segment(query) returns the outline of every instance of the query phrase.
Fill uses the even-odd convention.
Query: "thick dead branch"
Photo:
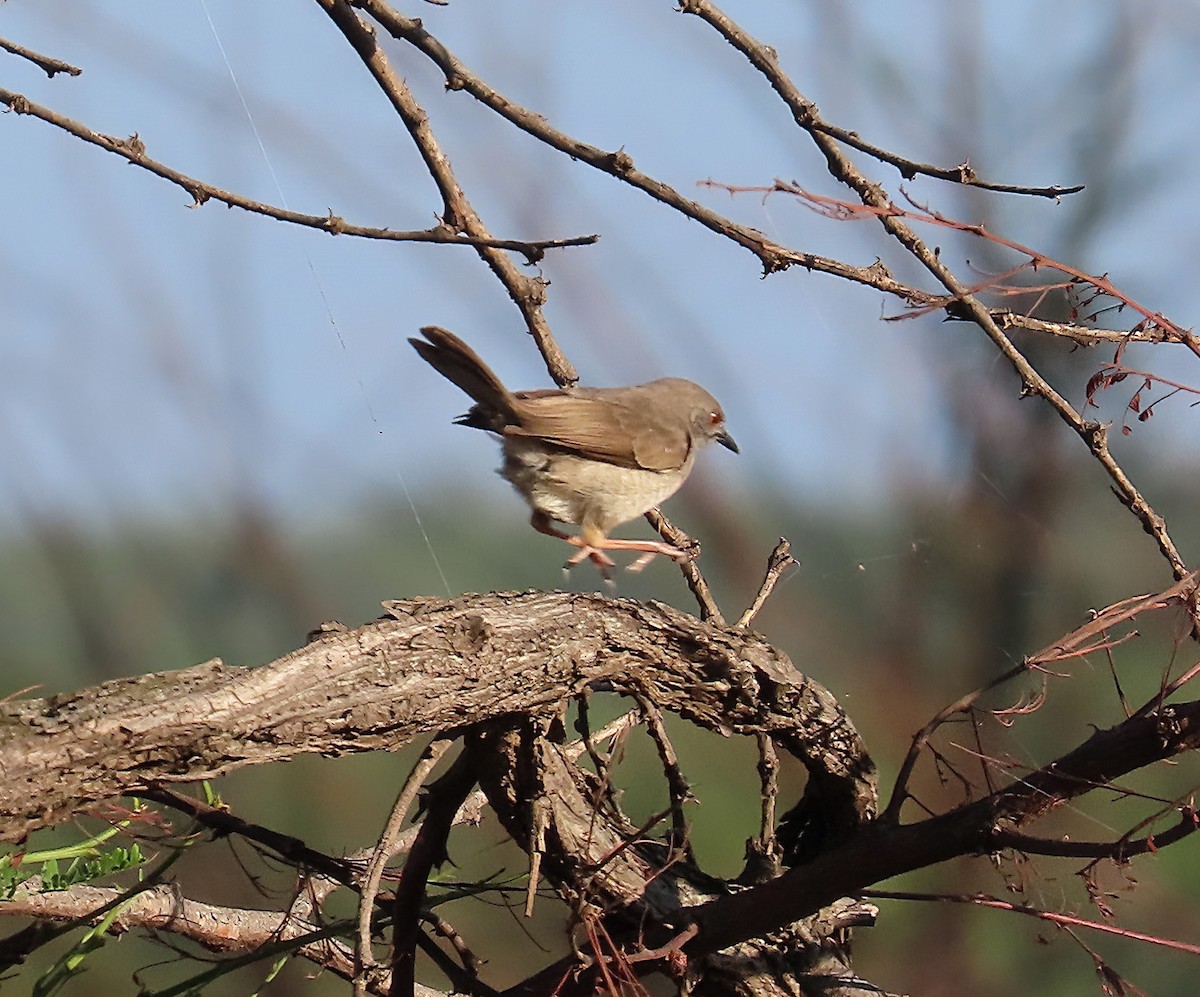
[[[661,971],[674,976],[684,952],[675,936],[688,919],[688,909],[731,895],[727,883],[703,873],[685,853],[676,851],[610,808],[596,808],[598,776],[573,765],[565,749],[545,737],[544,725],[531,720],[497,722],[470,740],[483,764],[479,780],[506,832],[525,849],[540,856],[540,867],[570,907],[584,940],[578,944],[582,961],[574,954],[550,965],[507,992],[510,997],[583,997],[618,969],[634,978]],[[835,997],[879,992],[873,987],[860,988],[849,969],[849,952],[843,928],[872,923],[873,907],[847,899],[795,924],[784,919],[752,943],[732,944],[721,952],[711,952],[687,967],[688,977],[699,985],[695,992],[745,997],[806,992],[805,986]],[[644,939],[665,933],[661,946],[647,950]]]
[[[260,668],[231,667],[215,660],[189,669],[114,681],[75,693],[0,704],[0,839],[12,840],[81,812],[96,801],[142,790],[153,783],[194,781],[307,753],[331,755],[396,748],[424,734],[453,731],[487,719],[554,708],[587,688],[630,682],[660,707],[719,733],[764,734],[804,762],[831,827],[852,828],[875,804],[875,774],[858,735],[831,694],[797,672],[787,656],[750,632],[712,626],[664,605],[581,594],[528,592],[469,596],[453,601],[425,598],[385,604],[390,615],[357,629],[328,626],[306,646]]]
[[[875,821],[846,843],[830,849],[780,877],[746,891],[719,898],[692,914],[700,929],[684,950],[699,956],[771,930],[773,926],[807,916],[840,897],[855,894],[867,886],[915,869],[924,868],[961,855],[987,854],[1007,846],[1004,830],[1023,826],[1072,799],[1104,787],[1122,775],[1200,747],[1200,701],[1166,706],[1153,715],[1129,718],[1112,729],[1098,731],[1075,750],[982,799],[929,819],[898,827]]]

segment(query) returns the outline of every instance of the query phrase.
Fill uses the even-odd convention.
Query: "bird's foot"
[[[601,546],[579,542],[579,550],[568,559],[564,566],[564,572],[587,559],[592,561],[606,581],[610,581],[610,571],[616,566],[614,560],[604,552],[610,550],[635,550],[643,553],[625,569],[632,573],[640,572],[657,556],[667,556],[680,563],[685,563],[692,559],[690,553],[674,546],[665,543],[650,541],[632,541],[616,540],[605,538]],[[578,538],[570,538],[573,543]]]
[[[571,569],[583,561],[589,559],[595,564],[604,582],[607,591],[611,594],[616,592],[616,585],[611,576],[611,570],[616,566],[615,562],[600,549],[587,544],[580,543],[578,551],[569,558],[563,565],[563,571],[564,579],[568,578]],[[576,538],[569,538],[572,542]]]
[[[693,559],[698,550],[698,546],[688,551],[662,541],[640,540],[627,540],[610,538],[597,531],[584,529],[579,535],[568,534],[556,528],[546,514],[534,511],[530,524],[541,533],[560,539],[579,548],[563,565],[564,576],[575,566],[586,560],[592,561],[610,589],[614,587],[611,580],[611,571],[617,565],[606,552],[619,550],[638,551],[641,555],[626,569],[631,572],[640,572],[657,556],[667,556],[680,563],[685,563]]]
[[[603,549],[580,541],[576,544],[580,548],[564,563],[564,569],[568,570],[586,559],[590,559],[603,574],[607,574],[607,570],[616,566],[615,562],[604,553]],[[571,536],[568,541],[574,543],[579,539]]]

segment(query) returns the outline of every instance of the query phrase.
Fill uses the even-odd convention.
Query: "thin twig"
[[[0,38],[0,48],[29,61],[37,65],[47,73],[48,77],[52,78],[57,73],[65,73],[71,76],[78,76],[82,74],[82,69],[60,60],[40,54],[16,43]]]
[[[596,771],[597,778],[595,794],[592,803],[597,812],[603,804],[617,809],[610,769],[611,752],[608,759],[602,757],[595,748],[591,731],[588,700],[588,692],[586,688],[576,699],[578,714],[576,729]]]
[[[866,889],[860,895],[874,899],[968,904],[1021,914],[1062,926],[1082,927],[1104,933],[1161,946],[1200,956],[1200,946],[1137,932],[1117,926],[1043,910],[982,894],[955,895],[951,894],[931,894],[901,891]]]
[[[163,785],[157,784],[138,790],[138,797],[159,803],[185,814],[222,835],[237,835],[266,846],[295,867],[314,871],[347,885],[354,880],[355,866],[352,860],[335,857],[308,847],[303,841],[248,821],[192,797],[182,795]]]
[[[782,870],[783,850],[775,833],[778,796],[778,756],[773,742],[769,736],[760,733],[756,735],[759,758],[757,769],[760,781],[761,810],[760,817],[760,829],[758,837],[747,842],[747,862],[737,878],[738,883],[749,884],[761,882],[777,877]]]
[[[781,538],[769,557],[765,575],[757,593],[751,603],[739,618],[734,626],[744,629],[748,627],[770,596],[780,578],[786,569],[799,563],[792,557],[790,543],[786,538]]]
[[[992,834],[992,842],[998,848],[1009,848],[1030,854],[1063,857],[1086,858],[1110,858],[1122,863],[1135,856],[1158,851],[1196,832],[1200,827],[1200,816],[1189,807],[1179,807],[1179,823],[1165,831],[1136,840],[1123,837],[1113,842],[1100,842],[1065,839],[1051,839],[1032,836],[1007,828],[997,827]]]
[[[1087,623],[1026,659],[1032,666],[1045,667],[1069,657],[1074,657],[1111,646],[1115,642],[1105,639],[1105,635],[1112,627],[1131,621],[1141,614],[1166,608],[1174,604],[1187,604],[1200,587],[1200,569],[1186,575],[1169,588],[1157,594],[1138,596],[1123,600],[1095,613]]]
[[[904,209],[889,200],[884,204],[859,204],[810,192],[796,183],[777,180],[769,187],[736,187],[708,182],[733,192],[747,192],[764,194],[784,193],[798,198],[824,217],[842,221],[866,218],[900,218],[950,229],[972,235],[1026,256],[1028,260],[1006,273],[990,277],[964,289],[972,294],[993,289],[1007,278],[1024,269],[1058,271],[1070,280],[1053,287],[1081,289],[1088,287],[1117,303],[1113,307],[1124,306],[1142,316],[1132,332],[1148,327],[1163,329],[1170,334],[1166,341],[1184,344],[1195,354],[1200,355],[1200,341],[1193,333],[1159,313],[1142,305],[1110,280],[1106,274],[1092,274],[990,230],[984,224],[966,222],[951,218],[915,201],[902,191],[913,210]],[[944,299],[945,306],[962,299],[958,294]],[[1022,294],[1040,290],[1036,285],[1018,289]],[[1185,390],[1193,390],[1182,385],[1174,385]]]
[[[656,747],[668,785],[672,825],[671,848],[682,852],[690,861],[694,862],[694,855],[690,839],[688,825],[683,807],[689,800],[694,799],[689,784],[680,767],[677,755],[667,733],[661,712],[640,690],[630,689],[631,693],[640,706],[647,730]]]
[[[427,115],[377,42],[374,30],[361,20],[347,0],[316,0],[353,47],[407,128],[443,200],[443,222],[451,229],[477,239],[490,239],[491,235],[459,185],[449,161],[430,127]],[[475,250],[500,281],[519,310],[545,361],[550,374],[559,386],[577,383],[578,374],[555,340],[542,312],[546,294],[546,282],[525,276],[504,251],[480,243]]]
[[[1055,322],[1021,314],[1005,309],[993,308],[991,312],[992,317],[1002,329],[1015,328],[1066,338],[1089,347],[1100,342],[1125,343],[1180,343],[1185,341],[1173,327],[1162,327],[1152,324],[1146,324],[1130,329],[1118,329],[1096,328],[1069,323]],[[940,296],[939,308],[943,308],[954,299],[948,296]],[[887,319],[902,318],[906,316],[894,316]]]
[[[83,70],[59,59],[54,59],[13,42],[8,41],[7,38],[0,38],[0,48],[29,61],[42,70],[46,71],[47,76],[53,79],[55,73],[65,73],[69,76],[78,76]]]
[[[970,710],[976,701],[987,692],[1004,684],[1029,670],[1028,663],[1022,662],[984,685],[966,694],[937,713],[914,735],[908,752],[898,772],[889,802],[878,818],[881,823],[897,823],[902,804],[910,797],[907,787],[918,758],[927,746],[933,733],[952,717]]]
[[[542,858],[546,843],[546,834],[548,823],[547,808],[544,799],[536,798],[531,802],[533,833],[530,840],[530,865],[526,890],[526,900],[523,914],[527,918],[532,918],[539,884]]]
[[[421,919],[429,924],[436,934],[447,940],[461,960],[464,969],[473,976],[477,977],[483,962],[467,944],[460,933],[445,919],[434,911],[421,911]]]
[[[940,254],[920,239],[904,220],[893,213],[897,210],[881,187],[860,173],[833,137],[813,125],[814,107],[780,68],[770,49],[753,37],[707,0],[685,0],[681,10],[697,15],[711,25],[762,74],[791,111],[798,125],[806,130],[823,155],[832,175],[855,192],[865,206],[876,211],[879,223],[914,258],[949,291],[959,305],[963,315],[978,325],[1016,372],[1022,384],[1022,395],[1039,395],[1080,438],[1111,479],[1116,495],[1152,536],[1177,579],[1187,574],[1187,567],[1167,529],[1165,520],[1151,507],[1109,451],[1107,427],[1084,418],[1025,357],[992,317],[989,309],[975,297],[940,258]],[[1200,633],[1200,609],[1192,605],[1193,629]]]
[[[581,738],[565,746],[564,753],[568,759],[575,760],[586,752],[590,754],[596,751],[594,746],[598,742],[623,740],[628,731],[639,723],[639,711],[631,710],[607,723],[599,731],[591,732],[588,740]]]
[[[431,869],[445,861],[447,838],[454,824],[455,815],[476,783],[477,763],[469,752],[464,750],[441,778],[431,784],[428,791],[426,815],[409,853],[393,902],[393,937],[391,997],[413,997],[415,981],[415,951],[420,933],[421,908],[425,898],[427,881]]]
[[[426,31],[420,19],[404,17],[384,0],[354,0],[355,5],[367,10],[393,37],[411,44],[433,61],[445,75],[447,90],[464,91],[526,133],[575,160],[615,177],[755,254],[767,275],[796,266],[827,273],[871,286],[908,300],[913,296],[923,301],[928,294],[893,279],[881,262],[868,267],[856,267],[828,257],[788,249],[769,240],[759,230],[738,223],[681,194],[672,187],[635,168],[632,156],[623,149],[606,150],[578,139],[550,125],[544,116],[499,93],[457,59],[441,42]]]
[[[1002,184],[981,180],[967,161],[950,169],[913,161],[865,141],[857,133],[832,124],[823,119],[816,105],[796,92],[786,75],[779,69],[777,55],[772,48],[754,39],[722,11],[707,0],[681,0],[679,8],[681,13],[696,15],[717,29],[727,42],[740,52],[765,76],[777,93],[787,104],[797,125],[806,130],[843,143],[896,168],[906,180],[920,174],[933,178],[1003,193],[1013,193],[1055,199],[1082,191],[1084,185],[1042,187]]]
[[[645,517],[650,524],[663,538],[666,542],[688,552],[692,556],[678,563],[681,571],[699,606],[701,619],[721,626],[725,626],[725,620],[718,606],[706,579],[696,563],[700,548],[699,543],[679,528],[675,527],[657,507],[646,512]]]
[[[606,783],[610,780],[607,771],[608,765],[607,761],[601,757],[594,747],[590,726],[588,698],[588,690],[584,689],[576,699],[578,714],[576,729],[580,736],[580,740],[593,764],[602,783]]]
[[[775,838],[775,830],[778,787],[778,757],[773,741],[766,734],[757,734],[759,761],[757,767],[760,778],[762,803],[759,841],[765,854],[775,853],[778,847]]]
[[[115,934],[139,927],[160,936],[169,934],[188,939],[212,951],[225,953],[222,969],[228,969],[233,963],[246,964],[280,956],[300,956],[322,968],[348,980],[354,975],[350,949],[334,937],[348,927],[347,923],[335,922],[325,925],[312,924],[280,912],[207,904],[182,896],[174,884],[140,884],[132,890],[78,884],[68,888],[19,897],[5,903],[3,914],[94,923],[105,910],[121,904],[121,909],[108,930]],[[386,994],[386,979],[369,988],[371,994]]]
[[[914,735],[911,746],[899,770],[889,802],[879,819],[883,822],[897,822],[902,804],[908,798],[907,786],[918,758],[937,729],[954,716],[967,713],[981,696],[1029,670],[1045,671],[1047,667],[1067,658],[1078,658],[1114,645],[1104,637],[1112,627],[1129,621],[1143,613],[1164,608],[1177,603],[1189,604],[1200,583],[1200,570],[1190,574],[1162,593],[1123,600],[1097,613],[1085,624],[1020,663],[984,685],[968,693],[940,711]],[[1161,701],[1157,696],[1133,716],[1139,716]]]
[[[820,132],[897,169],[906,180],[918,175],[1001,193],[1010,193],[1054,199],[1081,192],[1085,185],[1039,187],[998,183],[981,179],[968,161],[950,168],[917,162],[865,141],[858,133],[825,121],[814,103],[805,101],[789,104],[797,124],[806,129]],[[698,15],[716,26],[736,27],[730,18],[710,4],[696,0],[681,0],[679,8],[681,13]],[[777,62],[777,55],[768,45],[757,45],[753,60],[757,68],[763,69],[756,60],[771,63]]]
[[[1150,700],[1138,710],[1135,716],[1161,709],[1166,699],[1187,683],[1193,680],[1200,672],[1200,660],[1182,673],[1179,677],[1167,684]]]
[[[193,200],[191,207],[199,207],[211,199],[246,211],[289,223],[341,235],[375,240],[469,246],[477,250],[488,249],[497,253],[508,250],[520,253],[530,260],[540,259],[546,250],[593,244],[599,239],[598,234],[557,240],[519,240],[497,239],[487,234],[458,232],[443,223],[428,229],[406,231],[352,224],[331,212],[326,215],[308,215],[252,199],[198,180],[147,156],[145,146],[137,134],[121,139],[100,133],[53,110],[30,101],[22,95],[0,88],[0,103],[6,104],[14,113],[30,115],[57,127],[88,143],[120,156],[129,163],[180,186]]]
[[[383,831],[368,863],[360,891],[357,920],[355,992],[356,996],[365,991],[368,972],[378,966],[371,949],[371,920],[385,865],[398,850],[397,839],[418,793],[429,774],[453,743],[452,739],[437,739],[427,746],[407,777],[397,797]]]

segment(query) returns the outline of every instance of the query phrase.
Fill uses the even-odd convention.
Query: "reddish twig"
[[[1020,351],[988,309],[941,260],[940,253],[917,236],[901,210],[892,203],[882,188],[862,174],[834,139],[812,125],[812,107],[761,44],[704,0],[688,2],[688,12],[697,13],[710,23],[764,75],[823,154],[832,176],[856,193],[865,210],[873,214],[883,228],[951,294],[957,314],[976,323],[1019,376],[1023,394],[1041,397],[1082,440],[1111,479],[1115,494],[1154,539],[1176,578],[1182,578],[1188,571],[1163,518],[1148,503],[1110,452],[1106,427],[1083,418]],[[1133,306],[1105,277],[1096,277],[1068,267],[1063,271],[1090,281],[1104,291]],[[1182,341],[1200,356],[1200,341],[1187,333]],[[1161,315],[1146,311],[1146,321],[1165,326],[1169,324]],[[1192,606],[1193,628],[1200,635],[1200,607]],[[975,227],[979,235],[987,234],[982,226]],[[1027,251],[1015,243],[1008,243],[1015,249]]]
[[[1200,744],[1200,701],[1165,706],[1162,715],[1129,719],[1108,730],[1098,731],[1080,746],[989,796],[916,823],[900,825],[877,822],[770,881],[713,900],[689,911],[688,920],[699,924],[699,933],[685,948],[690,958],[705,955],[809,915],[842,896],[856,895],[869,886],[905,872],[925,867],[962,855],[975,855],[992,851],[992,836],[999,825],[1020,827],[1073,800],[1128,773],[1194,749]]]
[[[1200,946],[1134,931],[1065,914],[1061,914],[1007,901],[985,894],[958,895],[954,894],[932,894],[902,891],[887,891],[867,889],[862,894],[873,899],[890,899],[894,900],[967,904],[1016,913],[1063,926],[1079,927],[1164,947],[1194,955],[1200,955]]]
[[[1096,396],[1099,392],[1110,388],[1130,377],[1138,378],[1140,383],[1125,407],[1121,423],[1122,435],[1129,435],[1132,431],[1127,422],[1129,413],[1134,412],[1139,422],[1146,422],[1152,417],[1157,406],[1175,395],[1180,393],[1200,395],[1200,388],[1177,382],[1161,376],[1134,369],[1115,361],[1106,365],[1090,378],[1085,388],[1085,407],[1097,407]],[[1155,384],[1171,388],[1168,392],[1147,405],[1142,402],[1142,392],[1151,390]],[[1191,406],[1200,405],[1200,400],[1196,400]]]
[[[1106,636],[1113,627],[1130,621],[1143,613],[1180,603],[1187,604],[1194,596],[1200,576],[1200,572],[1193,572],[1162,593],[1123,600],[1096,613],[1088,622],[984,685],[966,694],[940,711],[914,735],[911,745],[898,773],[888,805],[880,815],[880,822],[898,822],[901,807],[908,797],[907,787],[918,758],[927,746],[933,733],[951,718],[968,713],[983,695],[1030,670],[1046,672],[1049,665],[1114,647],[1125,639],[1111,640]],[[1032,712],[1041,705],[1042,697],[1038,697],[1032,704],[995,712],[998,717]]]
[[[891,201],[880,203],[858,203],[814,193],[793,182],[777,180],[770,186],[738,186],[707,180],[704,184],[734,193],[757,193],[766,196],[780,192],[796,197],[824,217],[840,221],[903,219],[947,228],[969,234],[1019,253],[1028,258],[1027,262],[1011,270],[973,285],[961,285],[961,292],[923,306],[924,311],[948,305],[965,294],[995,289],[997,283],[1025,268],[1054,270],[1070,278],[1067,287],[1083,283],[1117,302],[1119,307],[1127,307],[1141,315],[1142,319],[1131,330],[1117,333],[1121,340],[1149,329],[1162,329],[1165,341],[1183,344],[1200,357],[1200,338],[1161,314],[1145,307],[1121,290],[1104,274],[1092,274],[991,231],[982,223],[971,223],[953,219],[908,199],[914,210],[902,208]],[[1027,293],[1040,288],[1024,288]]]

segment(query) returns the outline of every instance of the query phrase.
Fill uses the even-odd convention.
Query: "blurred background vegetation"
[[[515,388],[547,383],[514,313],[484,268],[464,250],[353,244],[210,206],[184,211],[181,192],[28,119],[0,121],[0,693],[51,693],[218,657],[237,665],[260,664],[297,646],[316,624],[378,615],[378,602],[411,595],[596,585],[585,568],[563,583],[562,545],[529,531],[522,503],[493,475],[495,444],[449,423],[464,401],[414,358],[403,340],[425,322],[439,322],[469,339]],[[846,706],[879,764],[885,789],[914,731],[938,709],[1085,620],[1088,610],[1169,584],[1168,569],[1105,479],[1046,410],[1017,399],[1018,385],[972,328],[927,317],[881,323],[879,298],[811,274],[760,279],[753,261],[606,178],[592,177],[443,91],[429,65],[394,46],[389,50],[431,113],[469,195],[498,236],[549,237],[600,231],[600,245],[550,255],[538,271],[551,282],[548,315],[587,383],[624,383],[669,373],[696,378],[722,400],[744,456],[712,455],[666,511],[704,544],[703,565],[728,616],[752,596],[776,537],[791,540],[802,567],[789,574],[755,625]],[[729,3],[829,117],[898,152],[946,165],[968,158],[993,180],[1088,185],[1061,205],[976,193],[926,181],[905,186],[944,211],[1093,269],[1187,326],[1194,296],[1178,262],[1197,258],[1190,204],[1195,130],[1178,127],[1198,84],[1194,3],[1056,4],[1053,19],[1042,4],[930,0],[904,12],[811,2],[772,12]],[[426,226],[437,204],[405,138],[315,4],[0,5],[0,34],[85,67],[80,79],[49,81],[16,59],[0,63],[7,85],[104,131],[140,134],[152,155],[220,185],[294,207],[397,228]],[[710,33],[666,4],[420,6],[426,25],[494,85],[596,143],[626,147],[641,167],[777,239],[867,265],[880,249],[867,227],[826,221],[778,200],[730,198],[693,186],[704,179],[767,184],[777,175],[821,187],[820,167],[758,80]],[[1089,956],[1064,933],[1015,916],[957,906],[885,903],[878,927],[857,933],[857,969],[867,979],[900,993],[1067,995],[1098,990]],[[217,787],[237,813],[338,853],[371,846],[412,755],[307,760],[239,773]],[[701,861],[730,874],[757,825],[753,747],[671,727],[700,804],[692,813]],[[1197,524],[1195,416],[1185,400],[1113,446],[1194,564]],[[1122,715],[1103,661],[1083,661],[1015,728],[985,730],[989,748],[1020,765],[1039,764]],[[1122,925],[1196,943],[1197,866],[1189,842],[1145,858],[1109,883]],[[459,900],[444,912],[480,948],[501,986],[550,960],[563,944],[545,897],[528,936],[518,914]],[[231,843],[196,850],[178,868],[189,897],[262,905],[287,895],[293,877]],[[1122,939],[1087,938],[1123,974],[1154,995],[1194,992],[1191,958]],[[113,943],[63,992],[130,994],[132,969],[172,959],[170,951],[130,936]],[[493,824],[451,838],[452,877],[521,874],[526,866]],[[1117,654],[1125,691],[1149,696],[1170,660],[1174,634],[1167,622]],[[1094,918],[1070,864],[1039,859],[1026,869],[1024,900]],[[1073,400],[1110,353],[1027,339],[1020,344]],[[966,893],[1005,891],[1005,880],[987,861],[957,862],[888,886]],[[652,750],[635,736],[621,773],[635,817],[664,804]],[[620,578],[620,595],[690,607],[688,593],[669,564]],[[1066,817],[1098,838],[1115,837],[1139,818],[1131,802],[1104,799]],[[942,254],[988,274],[1017,261],[946,233]],[[290,965],[264,994],[345,992]],[[1195,384],[1178,358],[1131,349],[1126,362]],[[145,969],[136,979],[154,990],[183,977],[177,965]],[[219,993],[255,992],[263,968],[241,971]],[[924,773],[923,801],[948,804],[954,789]],[[1146,783],[1168,799],[1188,789],[1185,772]],[[1126,395],[1093,414],[1119,421]],[[34,838],[34,846],[71,837],[73,828]],[[799,793],[801,776],[788,770],[786,788]]]
[[[934,510],[914,499],[877,518],[800,507],[777,495],[750,519],[715,488],[689,490],[674,503],[677,518],[705,540],[704,564],[728,613],[737,612],[753,592],[775,533],[795,537],[802,566],[787,577],[756,625],[802,669],[832,688],[866,737],[888,788],[912,734],[934,711],[1082,621],[1087,611],[1162,579],[1147,544],[1134,533],[1092,552],[1078,523],[1112,521],[1112,535],[1122,534],[1120,509],[1083,468],[1062,478],[1054,537],[986,492]],[[8,688],[67,689],[142,671],[185,666],[218,655],[235,664],[260,664],[299,645],[307,629],[328,618],[355,624],[377,614],[377,599],[428,592],[422,537],[406,507],[381,502],[345,525],[282,535],[253,510],[203,537],[156,528],[67,533],[51,524],[5,548],[4,605],[17,607],[2,637]],[[1016,916],[963,907],[885,903],[878,928],[858,933],[857,968],[864,976],[897,991],[921,993],[1090,993],[1097,987],[1086,955],[1056,930]],[[312,846],[339,854],[371,846],[414,751],[398,755],[309,760],[231,775],[215,786],[237,814],[298,836]],[[734,875],[759,814],[751,743],[714,744],[711,737],[671,717],[672,735],[701,804],[691,810],[700,861],[715,874]],[[561,549],[524,528],[514,497],[507,522],[470,502],[430,498],[439,508],[425,529],[456,533],[460,542],[441,556],[448,576],[471,570],[484,590],[554,585]],[[985,744],[1014,765],[1041,763],[1122,716],[1103,661],[1078,662],[1070,679],[1052,682],[1049,704],[1011,729],[984,725]],[[1136,861],[1125,878],[1110,877],[1120,924],[1188,941],[1200,877],[1188,842]],[[521,926],[519,894],[510,914],[478,901],[451,902],[442,912],[489,960],[494,983],[511,983],[562,950],[557,900],[544,896],[531,926]],[[1072,873],[1081,863],[1036,859],[1029,864],[1025,894],[1009,896],[991,862],[961,861],[887,884],[888,888],[988,893],[1096,917]],[[245,847],[226,843],[195,850],[177,868],[188,897],[219,903],[268,906],[286,896],[295,875],[269,867]],[[519,890],[526,863],[497,826],[488,823],[453,835],[448,881],[498,875]],[[1127,941],[1086,938],[1123,973],[1152,994],[1189,994],[1186,958]],[[1117,654],[1123,685],[1132,702],[1152,694],[1176,636],[1162,620]],[[165,951],[128,937],[91,960],[74,993],[130,993],[129,969],[163,960]],[[636,734],[618,771],[628,812],[640,820],[666,805],[653,745]],[[1102,839],[1133,825],[1142,812],[1105,794],[1053,826]],[[688,610],[690,596],[669,565],[620,579],[621,596],[661,599]],[[265,993],[342,993],[346,985],[332,978],[310,984],[302,966],[291,966]],[[1138,779],[1139,789],[1168,797],[1187,791],[1186,772]],[[917,784],[929,807],[959,799],[927,769]],[[155,987],[186,975],[183,966],[167,966],[142,974]],[[1011,705],[1036,686],[1027,681],[990,698],[995,706]],[[610,696],[593,703],[593,727],[623,708]],[[784,800],[794,799],[804,782],[797,766],[785,770]],[[35,847],[79,837],[68,828],[34,836]],[[985,516],[1007,524],[1006,544],[979,526]],[[261,967],[231,977],[252,993]],[[950,740],[973,748],[968,731],[951,729]],[[447,482],[446,491],[462,496],[471,486]],[[585,588],[595,580],[578,571],[571,581]],[[971,761],[947,749],[966,772]],[[217,992],[241,992],[227,980]]]

